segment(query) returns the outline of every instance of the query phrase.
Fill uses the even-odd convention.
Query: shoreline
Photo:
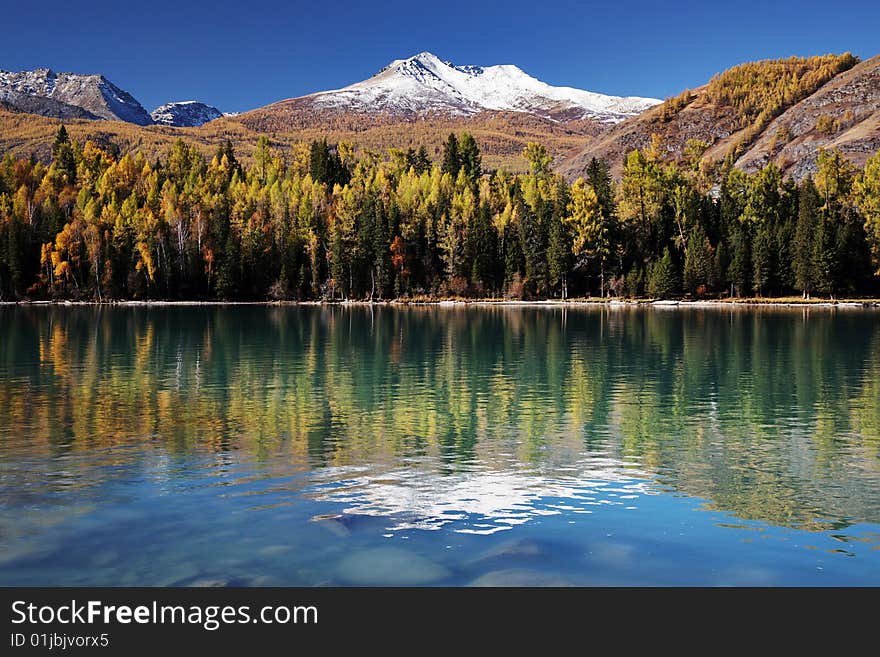
[[[564,308],[571,307],[596,307],[623,308],[645,307],[658,308],[722,308],[726,307],[743,308],[829,308],[880,309],[880,299],[809,300],[788,298],[783,299],[687,300],[611,299],[601,300],[586,298],[564,300],[558,299],[532,301],[493,299],[398,299],[379,301],[360,300],[320,301],[306,301],[284,300],[273,301],[159,300],[79,301],[68,300],[0,301],[0,307],[21,306],[25,307],[40,306],[150,307],[225,306],[336,306],[398,307],[419,306],[460,307],[479,306]]]

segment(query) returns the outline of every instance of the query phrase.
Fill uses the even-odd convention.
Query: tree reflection
[[[447,475],[477,464],[488,469],[534,468],[535,476],[553,477],[591,453],[649,473],[661,484],[743,518],[805,528],[827,528],[827,522],[880,521],[880,323],[872,312],[815,309],[718,309],[665,311],[630,308],[200,306],[196,307],[19,307],[0,310],[0,433],[7,490],[23,496],[38,470],[15,465],[33,460],[56,472],[69,471],[71,454],[86,457],[91,465],[136,467],[143,450],[158,450],[172,459],[201,454],[222,459],[225,453],[283,472],[368,463],[439,462]],[[113,474],[113,468],[92,469],[87,476],[40,480],[41,487],[88,487]]]

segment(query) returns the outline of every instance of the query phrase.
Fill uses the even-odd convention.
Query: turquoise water
[[[687,309],[575,307],[297,307],[287,306],[0,307],[0,585],[566,585],[880,585],[880,312],[860,309]]]

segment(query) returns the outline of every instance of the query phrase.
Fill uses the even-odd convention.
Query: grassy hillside
[[[177,128],[162,126],[143,127],[123,122],[76,120],[64,120],[72,138],[82,142],[89,139],[104,145],[116,144],[121,153],[141,151],[151,160],[162,154],[178,138],[206,153],[213,153],[220,144],[230,139],[243,161],[248,162],[260,136],[266,134],[274,146],[285,149],[299,142],[325,138],[330,142],[351,141],[358,150],[367,149],[383,152],[387,149],[417,147],[424,144],[433,158],[440,157],[443,142],[449,133],[466,130],[472,133],[482,150],[484,166],[488,169],[505,168],[514,171],[523,171],[525,164],[520,155],[528,141],[542,142],[555,156],[562,157],[575,152],[599,133],[601,126],[590,120],[558,123],[524,114],[505,112],[487,112],[465,118],[431,117],[417,120],[393,122],[382,117],[325,116],[322,123],[314,119],[303,121],[299,127],[262,110],[238,117],[225,117],[196,128]],[[19,156],[35,156],[47,161],[60,120],[0,109],[0,152],[10,151]]]
[[[713,77],[707,84],[669,99],[659,106],[620,124],[584,147],[579,153],[560,162],[559,167],[569,178],[581,175],[592,156],[603,158],[612,163],[612,170],[619,175],[624,157],[632,150],[646,148],[655,134],[661,138],[667,159],[678,162],[682,159],[689,141],[701,143],[705,149],[704,158],[713,162],[742,156],[757,142],[777,117],[804,102],[838,77],[858,66],[858,60],[850,53],[839,55],[826,55],[803,58],[791,58],[742,64]]]
[[[819,148],[838,150],[860,168],[870,155],[880,150],[880,55],[865,61],[835,77],[816,91],[782,113],[769,124],[736,161],[737,166],[748,171],[753,171],[772,161],[784,172],[798,178],[814,170]]]

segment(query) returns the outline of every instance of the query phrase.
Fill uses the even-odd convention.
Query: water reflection
[[[176,497],[178,505],[210,495],[252,509],[274,509],[309,501],[308,519],[336,513],[381,518],[385,535],[427,528],[491,535],[552,514],[567,520],[606,504],[635,508],[645,495],[669,491],[698,500],[701,509],[777,526],[855,537],[848,527],[880,524],[880,315],[872,311],[697,309],[675,312],[632,308],[210,307],[7,307],[0,309],[0,545],[8,554],[27,554],[34,536],[78,516],[93,518],[113,503],[129,508],[136,491]]]

